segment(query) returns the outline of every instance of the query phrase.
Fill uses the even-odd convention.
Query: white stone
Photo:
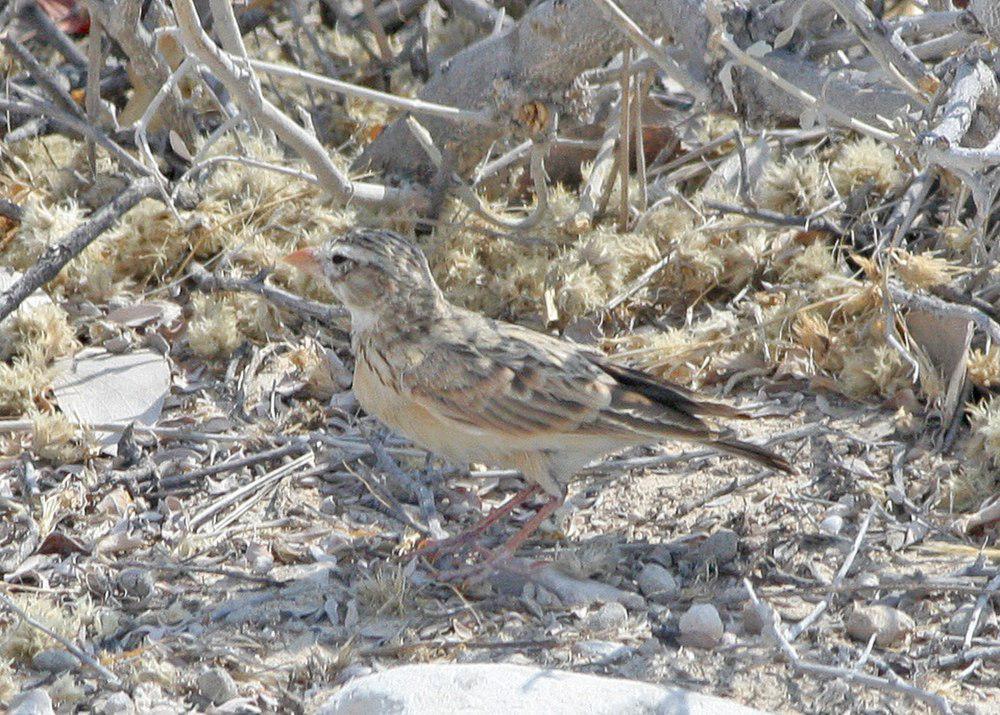
[[[818,527],[821,534],[832,537],[839,535],[844,526],[844,518],[836,513],[823,519]]]
[[[49,695],[45,690],[39,688],[24,692],[18,695],[11,700],[7,715],[53,715],[54,712],[51,699]]]
[[[132,715],[136,712],[134,704],[127,694],[123,692],[118,692],[110,695],[102,702],[99,702],[95,707],[95,712],[99,715]]]
[[[717,609],[712,604],[694,604],[680,618],[679,625],[681,636],[681,642],[685,645],[708,649],[714,648],[723,637],[724,629],[722,621]]]
[[[574,644],[572,649],[575,654],[593,661],[599,661],[603,663],[610,663],[624,658],[632,653],[632,649],[620,643],[603,640],[584,640]]]
[[[668,688],[642,682],[526,666],[503,664],[421,664],[398,667],[351,681],[335,696],[319,709],[318,715],[431,715],[461,712],[554,715],[607,715],[639,712],[694,715],[759,715],[761,711],[729,701],[677,688]]]
[[[647,598],[653,601],[663,601],[668,600],[676,596],[680,589],[678,582],[668,570],[656,563],[646,563],[637,579],[640,590]]]
[[[218,705],[234,698],[238,695],[238,690],[235,682],[230,674],[224,669],[220,667],[206,668],[197,678],[197,687],[200,694],[214,704]]]

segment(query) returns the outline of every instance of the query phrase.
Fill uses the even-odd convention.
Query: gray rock
[[[952,615],[946,627],[947,633],[954,636],[964,636],[968,629],[974,609],[974,604],[970,604],[961,605]],[[987,607],[982,610],[973,633],[975,637],[989,622],[992,609]]]
[[[745,602],[742,611],[742,619],[744,632],[755,635],[759,634],[764,630],[768,617],[772,619],[772,622],[781,623],[781,618],[774,608],[768,604],[762,602],[759,607],[749,600]]]
[[[44,671],[52,673],[61,673],[76,668],[79,664],[79,659],[75,656],[62,648],[50,648],[37,652],[32,659],[32,667],[36,670]]]
[[[683,713],[687,715],[760,715],[761,711],[730,701],[676,688],[667,688],[647,683],[529,666],[484,663],[480,664],[425,664],[401,666],[351,681],[318,710],[318,715],[422,715],[427,713],[474,712],[543,713],[547,715],[575,715],[582,713],[605,715],[624,713]]]
[[[679,623],[681,644],[707,649],[714,648],[722,639],[724,632],[723,624],[717,609],[712,604],[693,604],[681,617]]]
[[[142,600],[150,596],[153,592],[155,588],[155,584],[152,573],[148,569],[138,568],[127,568],[119,573],[116,579],[117,586],[123,590],[126,596],[138,600]]]
[[[23,692],[13,698],[7,711],[8,715],[53,715],[54,713],[51,699],[48,693],[43,689],[39,688]]]
[[[738,535],[730,529],[722,529],[712,534],[703,542],[689,551],[684,558],[697,563],[712,561],[719,563],[725,563],[735,558],[738,553]]]
[[[197,689],[204,698],[217,705],[232,699],[238,695],[238,690],[235,682],[230,674],[224,669],[220,667],[214,667],[203,670],[197,679]]]
[[[125,692],[118,692],[110,695],[95,706],[95,715],[134,715],[136,708],[130,697]]]
[[[617,630],[624,626],[628,620],[628,614],[626,609],[622,604],[615,602],[610,602],[604,604],[596,611],[588,615],[585,622],[586,629],[593,632],[603,632]]]
[[[637,579],[640,590],[647,598],[653,601],[666,601],[675,597],[680,592],[680,587],[676,579],[668,570],[656,563],[646,563]]]
[[[875,643],[881,647],[891,646],[901,641],[914,627],[914,621],[909,615],[897,609],[884,605],[854,606],[848,618],[846,626],[848,634],[853,638],[862,642],[867,642],[873,634],[877,637]]]

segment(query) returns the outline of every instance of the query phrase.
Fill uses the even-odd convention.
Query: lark
[[[678,440],[702,444],[781,471],[794,472],[786,459],[764,448],[737,439],[706,422],[704,418],[741,418],[750,416],[729,405],[699,398],[693,392],[612,360],[600,351],[506,322],[494,320],[450,303],[435,281],[420,248],[392,231],[360,228],[334,238],[321,247],[302,249],[285,257],[285,261],[327,283],[350,313],[352,347],[355,355],[354,392],[361,406],[391,429],[455,465],[477,463],[520,471],[529,485],[463,535],[435,545],[443,549],[477,534],[538,493],[549,497],[542,507],[494,556],[510,556],[564,501],[571,478],[592,461],[628,447]]]

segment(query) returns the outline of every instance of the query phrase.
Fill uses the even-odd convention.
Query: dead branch
[[[48,246],[39,258],[12,287],[0,294],[0,322],[9,315],[32,293],[56,277],[64,266],[119,220],[124,214],[141,201],[156,194],[160,188],[152,177],[143,177],[133,182],[109,203],[94,212],[88,220],[71,231],[64,237]]]
[[[315,135],[294,122],[264,96],[247,60],[238,65],[237,60],[215,44],[203,29],[192,0],[175,0],[174,7],[182,43],[187,51],[207,65],[222,82],[237,101],[243,111],[272,131],[308,163],[329,193],[338,200],[344,202],[355,200],[370,204],[419,207],[425,206],[425,195],[419,190],[352,182],[334,163]],[[243,46],[238,34],[224,30],[236,26],[231,7],[228,3],[213,2],[213,11],[217,30],[225,37],[230,37],[229,44]]]

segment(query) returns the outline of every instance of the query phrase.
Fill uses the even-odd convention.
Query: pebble
[[[876,644],[882,647],[894,645],[903,639],[914,627],[914,621],[909,615],[897,609],[883,605],[872,605],[868,606],[855,606],[847,620],[846,628],[849,635],[859,641],[866,643],[872,635],[876,636]]]
[[[35,670],[44,671],[52,673],[60,673],[74,669],[79,665],[79,659],[71,653],[61,648],[49,648],[40,651],[33,656],[32,661],[32,666]]]
[[[631,654],[632,649],[620,643],[602,640],[587,640],[578,642],[573,645],[573,653],[593,661],[600,661],[604,663],[611,663],[622,659]]]
[[[781,619],[776,610],[769,604],[762,602],[760,606],[756,606],[753,602],[748,600],[744,604],[742,611],[742,619],[744,631],[749,634],[758,635],[764,630],[766,623],[765,618],[769,616],[776,623],[780,623]]]
[[[608,602],[592,613],[586,618],[585,625],[586,629],[593,632],[603,632],[617,630],[626,625],[628,618],[628,614],[626,608],[622,604],[615,602]]]
[[[974,604],[970,604],[961,605],[952,615],[948,622],[946,629],[949,635],[964,637],[968,629],[974,609]],[[974,636],[979,634],[979,633],[989,621],[989,613],[992,609],[984,608],[981,612],[973,634]]]
[[[714,561],[718,563],[725,563],[735,558],[738,553],[738,535],[731,529],[720,529],[706,538],[704,542],[690,550],[685,559],[701,563],[709,561]]]
[[[38,688],[21,693],[12,699],[9,705],[7,715],[53,715],[54,712],[51,699],[49,695],[45,690]]]
[[[141,568],[127,568],[119,573],[116,579],[116,583],[125,593],[129,597],[139,600],[145,599],[152,594],[155,588],[155,583],[152,574],[149,570]]]
[[[230,674],[224,669],[220,667],[206,668],[197,678],[197,689],[202,696],[214,704],[218,705],[234,698],[238,695],[238,690],[235,682]]]
[[[680,590],[678,582],[668,570],[656,563],[646,563],[642,569],[637,579],[640,590],[649,599],[655,601],[667,601],[676,596]]]
[[[708,604],[693,604],[681,617],[679,623],[680,639],[683,644],[700,648],[710,649],[715,647],[723,637],[724,629],[720,615],[714,605]]]
[[[836,513],[825,518],[819,523],[819,532],[825,536],[834,537],[840,534],[844,524],[844,518]]]
[[[95,708],[95,715],[133,715],[136,711],[135,706],[128,694],[121,692],[117,692],[112,694],[102,701],[97,704]]]

